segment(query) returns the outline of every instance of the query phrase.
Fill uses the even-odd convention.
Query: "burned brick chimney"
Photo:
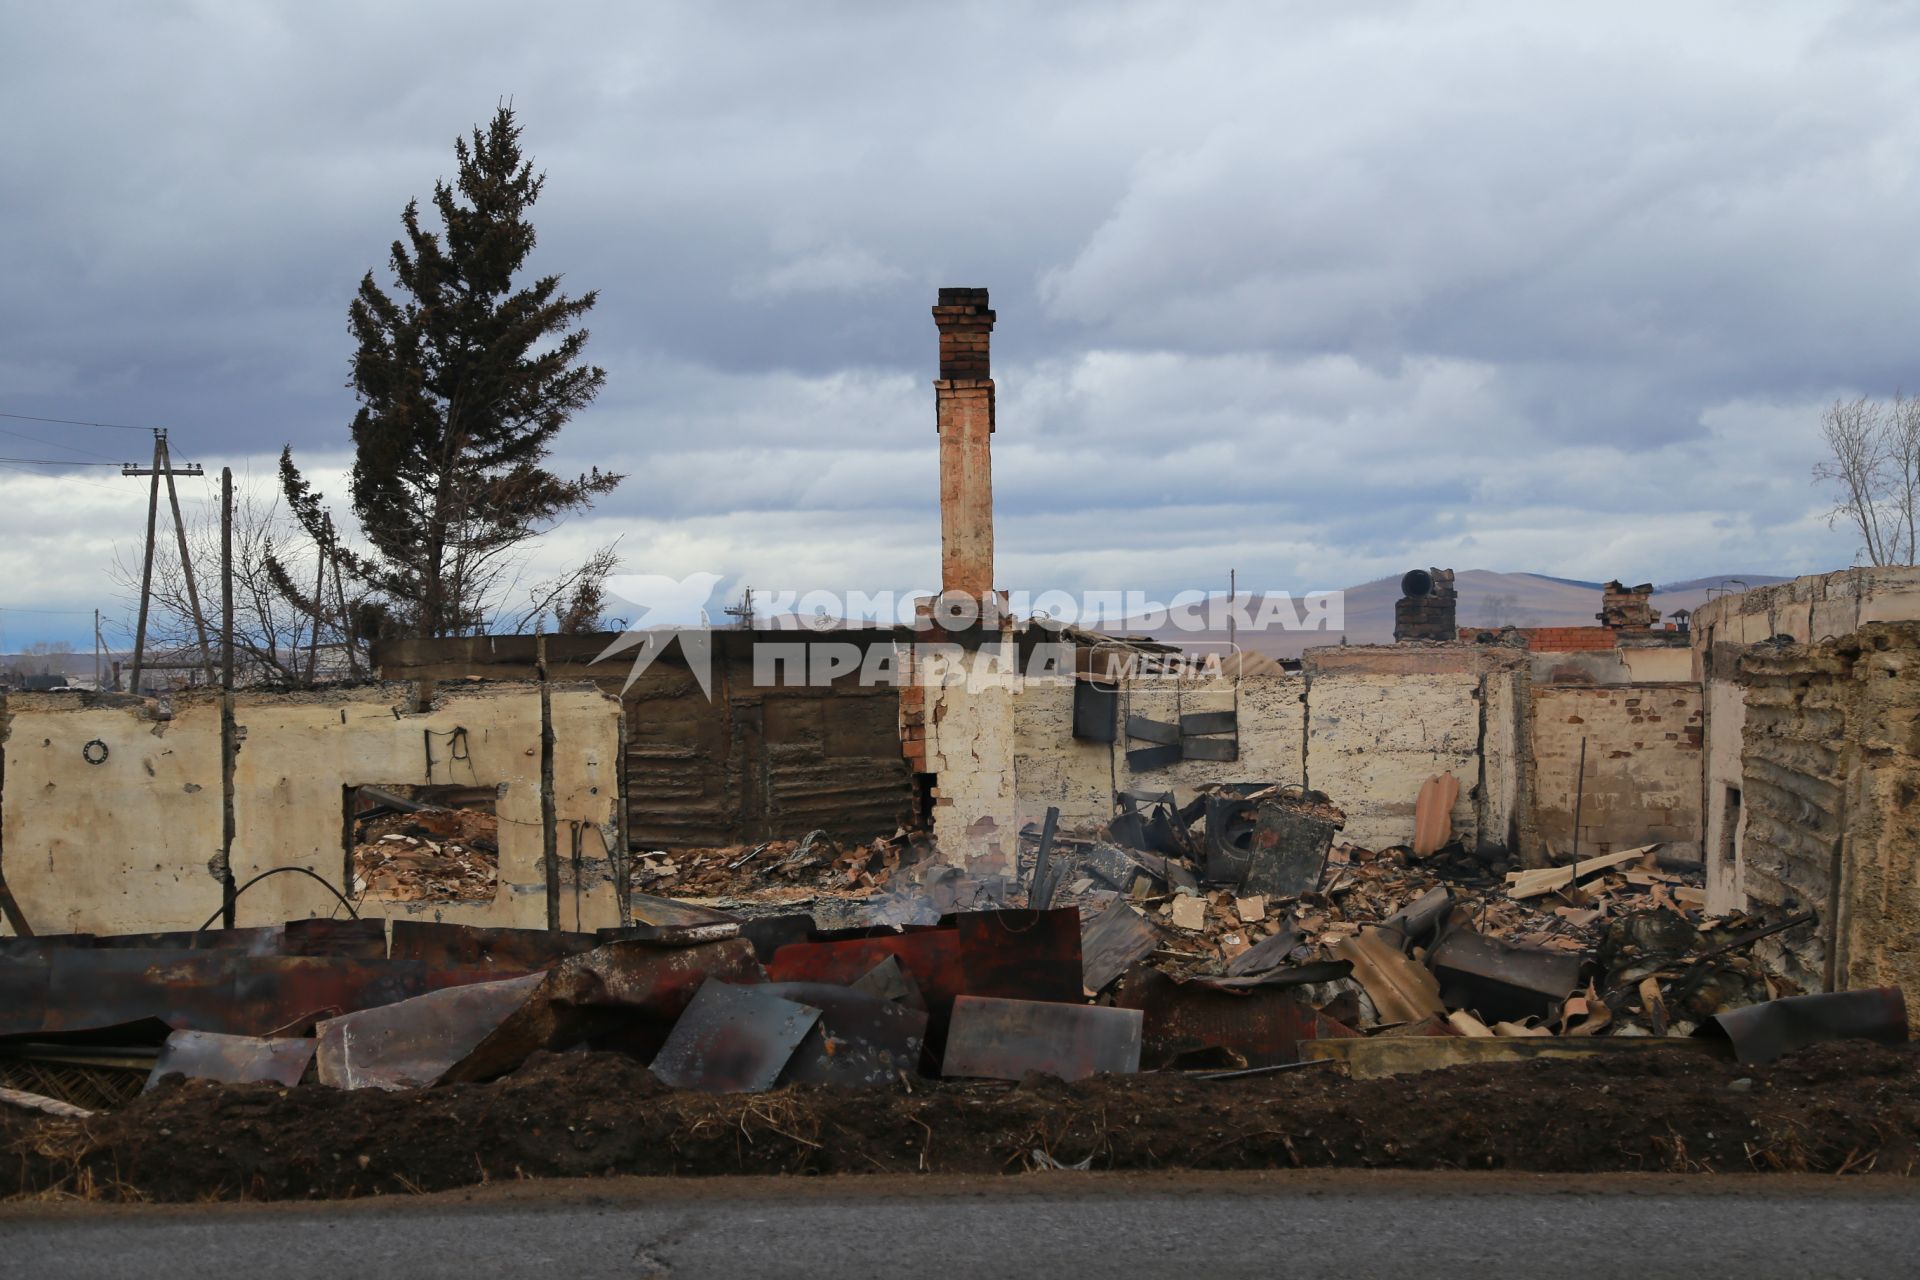
[[[1394,641],[1453,641],[1459,638],[1456,623],[1457,601],[1453,569],[1410,570],[1401,580],[1402,595],[1396,603]]]
[[[1650,598],[1654,588],[1650,582],[1628,588],[1616,579],[1604,584],[1601,611],[1595,615],[1602,626],[1616,630],[1651,631],[1661,615],[1651,607]]]
[[[985,600],[993,593],[993,517],[990,438],[995,426],[995,391],[990,369],[990,337],[995,320],[986,288],[941,288],[932,313],[939,332],[940,377],[935,382],[939,454],[942,549],[942,593]]]

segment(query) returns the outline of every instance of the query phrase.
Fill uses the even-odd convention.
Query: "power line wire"
[[[45,446],[86,454],[92,457],[115,461],[120,460],[94,450],[57,441],[46,440],[42,438],[24,433],[0,428],[0,433],[11,437]]]
[[[58,424],[96,427],[151,432],[158,428],[103,422],[76,420],[20,414],[0,411],[0,418]]]
[[[0,463],[81,467],[88,466],[100,467],[107,466],[121,466],[126,464],[118,460],[112,461],[90,461],[70,459],[39,459],[19,457],[0,457]]]

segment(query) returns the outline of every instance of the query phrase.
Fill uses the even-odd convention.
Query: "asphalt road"
[[[992,1277],[1148,1276],[1211,1280],[1242,1276],[1543,1277],[1820,1277],[1914,1275],[1920,1263],[1920,1197],[1901,1181],[1724,1177],[1523,1178],[1493,1175],[1205,1175],[1113,1176],[1055,1173],[1004,1179],[658,1180],[521,1185],[448,1195],[335,1204],[103,1208],[88,1205],[0,1206],[0,1276],[267,1280],[281,1278],[538,1276],[558,1280],[791,1276]]]

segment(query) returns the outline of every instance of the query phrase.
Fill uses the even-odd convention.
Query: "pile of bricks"
[[[1650,582],[1627,588],[1618,580],[1611,580],[1604,585],[1601,611],[1595,616],[1603,627],[1624,630],[1650,630],[1659,618],[1659,613],[1651,607],[1650,598],[1654,588]]]

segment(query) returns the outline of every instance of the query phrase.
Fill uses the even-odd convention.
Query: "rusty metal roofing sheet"
[[[121,949],[203,951],[236,951],[254,955],[329,956],[367,960],[387,958],[385,921],[375,918],[339,920],[314,918],[256,927],[120,934],[86,934],[39,935],[28,939],[0,938],[0,960],[42,958],[61,949]]]
[[[1114,994],[1115,1007],[1139,1010],[1143,1016],[1141,1062],[1150,1069],[1187,1065],[1256,1067],[1299,1061],[1301,1044],[1311,1040],[1352,1036],[1358,1033],[1315,1010],[1294,992],[1270,986],[1233,991],[1196,982],[1178,983],[1165,974],[1146,966],[1137,966],[1125,976]]]
[[[709,977],[739,982],[763,982],[766,976],[748,940],[738,938],[687,947],[662,947],[639,941],[614,942],[568,958],[546,972],[523,1004],[441,1078],[446,1082],[487,1080],[514,1069],[535,1051],[564,1049],[605,1032],[631,1029],[636,1022],[664,1035]]]
[[[1292,953],[1300,944],[1301,939],[1294,922],[1284,921],[1278,930],[1229,961],[1226,970],[1228,977],[1238,977],[1256,974],[1288,963]]]
[[[966,979],[962,966],[960,939],[956,929],[912,929],[898,934],[812,943],[798,943],[778,948],[767,970],[773,981],[808,981],[850,985],[891,956],[914,980],[936,1018],[944,1021],[955,997],[965,989]]]
[[[392,1090],[430,1086],[521,1006],[544,979],[544,974],[534,973],[442,990],[320,1022],[315,1031],[319,1082],[342,1090],[372,1087]]]
[[[634,892],[631,896],[631,907],[634,921],[644,924],[658,926],[693,926],[709,924],[739,924],[739,918],[713,909],[668,898]]]
[[[571,955],[591,949],[596,943],[596,935],[525,928],[485,927],[398,918],[392,922],[392,959],[420,961],[433,966],[468,968],[489,971],[504,976],[541,970]]]
[[[1402,937],[1397,931],[1384,931],[1376,926],[1335,944],[1335,955],[1353,964],[1353,976],[1363,985],[1382,1022],[1410,1022],[1445,1011],[1438,982],[1431,971],[1409,958],[1401,949]]]
[[[738,985],[710,979],[701,986],[677,1021],[651,1067],[653,1074],[672,1087],[710,1092],[748,1092],[771,1088],[806,1035],[821,1017],[821,1009],[779,996],[766,985]]]
[[[1578,953],[1521,947],[1463,928],[1447,935],[1434,946],[1428,958],[1448,1008],[1470,1008],[1488,1023],[1544,1015],[1578,987],[1584,958]]]
[[[913,978],[900,965],[895,957],[889,956],[848,986],[850,989],[899,1003],[911,1009],[926,1011],[926,1002]]]
[[[304,1037],[265,1038],[227,1035],[189,1030],[172,1031],[159,1053],[145,1087],[150,1090],[164,1077],[173,1074],[228,1083],[270,1082],[290,1086],[299,1083],[315,1054],[315,1040]]]
[[[739,936],[749,939],[753,943],[756,953],[763,962],[770,962],[779,948],[786,945],[810,940],[816,932],[816,922],[810,914],[796,912],[773,916],[747,918],[741,922]]]
[[[1083,923],[1081,946],[1083,961],[1083,984],[1086,990],[1100,992],[1135,962],[1146,957],[1156,945],[1159,932],[1124,899],[1116,897],[1104,908]]]
[[[956,998],[942,1065],[942,1076],[1019,1080],[1032,1071],[1074,1080],[1100,1073],[1131,1073],[1140,1070],[1142,1016],[1139,1011],[1078,1004],[965,996]]]
[[[1079,908],[1064,907],[1048,910],[1003,909],[962,913],[952,918],[959,937],[965,994],[1016,999],[1076,1002],[1082,1001],[1083,969]]]
[[[1788,997],[1718,1013],[1709,1017],[1695,1035],[1720,1035],[1731,1041],[1737,1059],[1743,1063],[1764,1064],[1786,1054],[1828,1040],[1867,1039],[1889,1044],[1904,1043],[1910,1036],[1903,992],[1897,986]]]
[[[917,1073],[928,1023],[928,1013],[888,999],[829,984],[805,983],[772,983],[765,988],[769,993],[821,1010],[819,1019],[798,1046],[780,1077],[780,1083],[815,1083],[847,1086],[891,1083],[904,1073]]]
[[[243,1035],[268,1035],[317,1013],[351,1012],[498,975],[431,967],[417,962],[309,956],[251,955],[244,952],[75,948],[59,950],[44,961],[0,961],[0,990],[19,988],[28,998],[0,1004],[0,1037],[66,1034],[156,1019],[171,1027]]]

